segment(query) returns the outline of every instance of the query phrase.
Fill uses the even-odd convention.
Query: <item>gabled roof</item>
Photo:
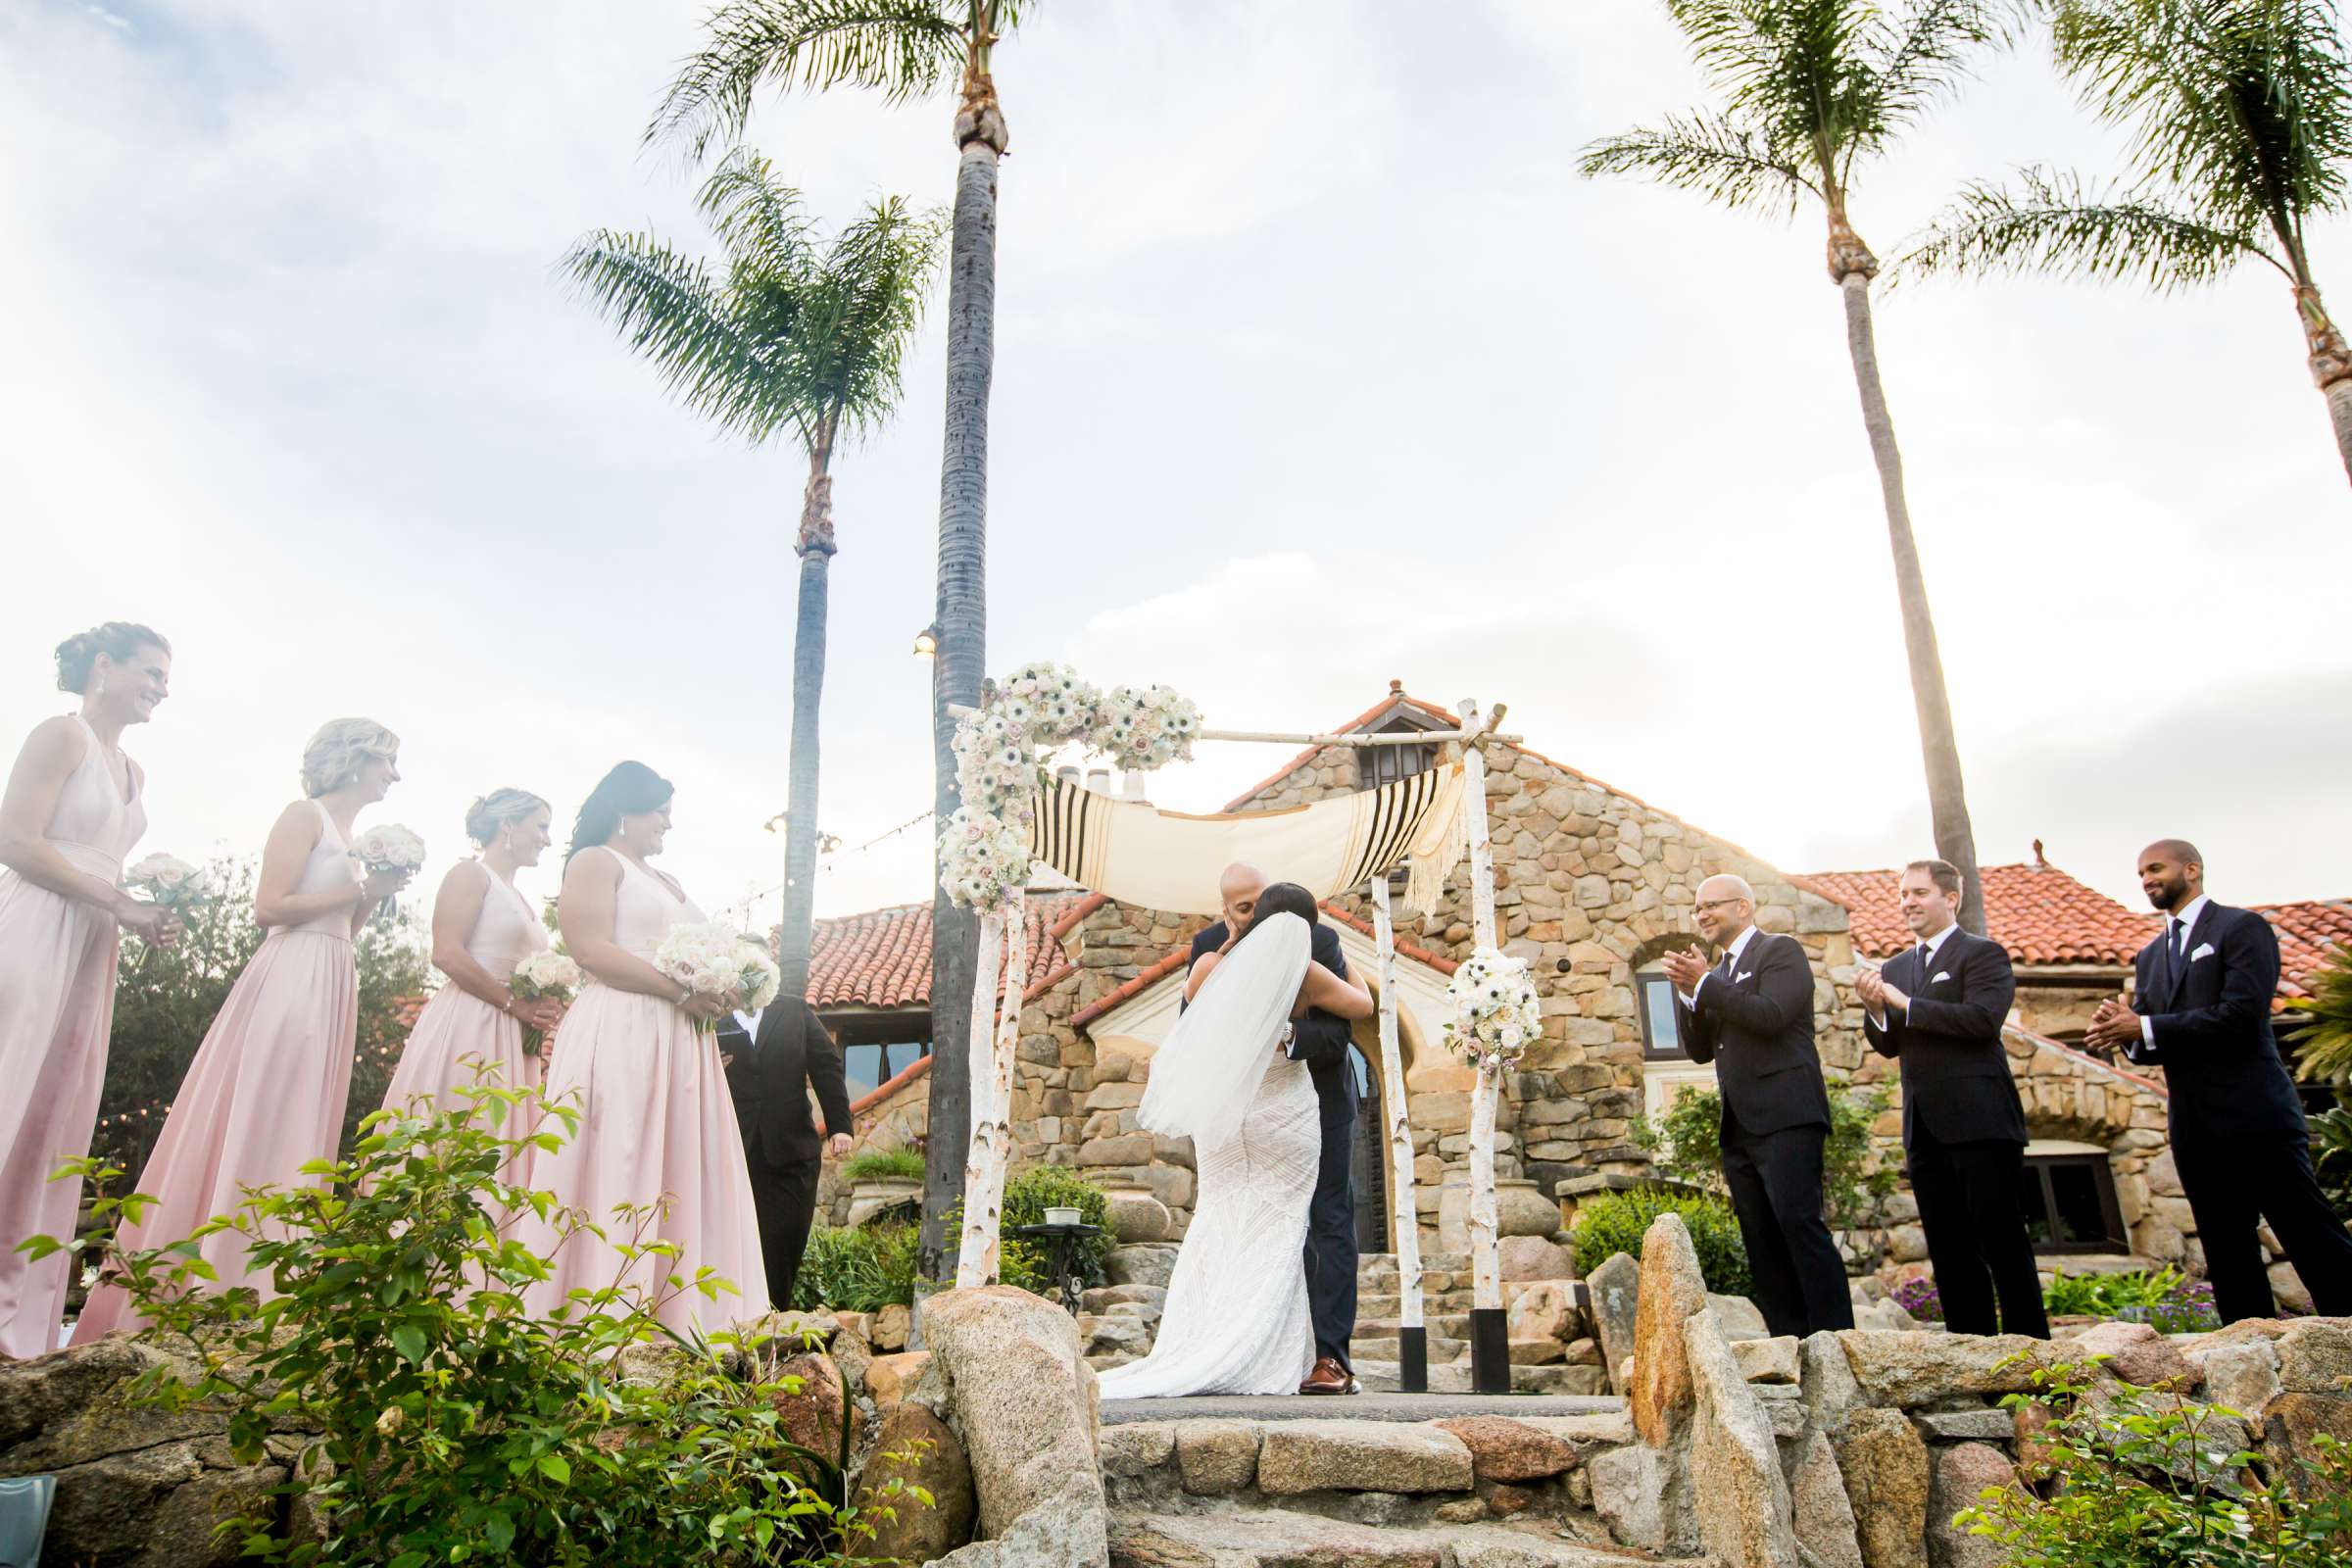
[[[906,1007],[927,1005],[930,998],[932,905],[924,903],[819,920],[815,923],[808,1000],[818,1008],[843,1006]],[[1083,901],[1083,895],[1057,894],[1028,898],[1024,905],[1028,938],[1028,990],[1066,965],[1055,928],[1070,908]]]
[[[2046,862],[1982,866],[1987,934],[2002,942],[2014,962],[2128,964],[2161,926],[2156,916],[2134,912]],[[1901,917],[1897,892],[1899,869],[1811,872],[1811,881],[1835,891],[1848,909],[1856,954],[1873,958],[1887,958],[1911,946],[1914,939]]]

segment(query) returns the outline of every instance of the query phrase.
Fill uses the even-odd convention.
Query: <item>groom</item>
[[[1317,1183],[1310,1204],[1303,1259],[1317,1358],[1299,1394],[1336,1396],[1361,1393],[1349,1365],[1349,1345],[1356,1317],[1357,1268],[1351,1156],[1359,1095],[1349,1058],[1349,1024],[1318,1007],[1297,1022],[1290,1054],[1292,1059],[1305,1061],[1320,1103],[1321,1150]],[[1268,880],[1258,868],[1238,862],[1225,868],[1218,886],[1223,918],[1194,936],[1187,970],[1206,953],[1225,951],[1246,929]],[[1311,957],[1344,979],[1348,972],[1334,926],[1318,921],[1313,930]]]

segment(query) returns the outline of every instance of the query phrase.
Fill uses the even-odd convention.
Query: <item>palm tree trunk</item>
[[[1985,929],[1983,895],[1952,719],[1934,625],[1907,508],[1900,458],[1879,372],[1868,290],[1878,263],[1838,214],[1832,213],[1830,270],[1843,297],[1849,347],[1866,429],[1882,484],[1937,856],[1958,867],[1964,880],[1958,922],[1972,934],[1983,935]]]
[[[977,704],[985,669],[985,585],[987,419],[993,366],[993,323],[998,162],[1006,144],[1005,129],[976,43],[955,125],[960,154],[950,264],[948,388],[938,538],[934,684],[935,827],[945,826],[957,805],[951,704]],[[927,1279],[943,1280],[954,1255],[947,1246],[946,1216],[962,1195],[970,1128],[970,1023],[966,1004],[974,987],[978,923],[974,911],[956,908],[937,884],[935,861],[931,1001],[932,1034],[924,1196],[917,1266]],[[987,17],[980,16],[975,28],[984,40]]]
[[[2316,285],[2302,284],[2293,290],[2309,349],[2309,366],[2315,381],[2327,401],[2341,461],[2352,477],[2352,349],[2328,316]]]
[[[788,814],[786,828],[786,882],[779,946],[780,997],[807,995],[812,943],[813,883],[818,844],[820,710],[826,657],[830,558],[837,552],[831,515],[829,463],[834,431],[823,428],[809,455],[809,470],[796,551],[801,561],[793,663]]]

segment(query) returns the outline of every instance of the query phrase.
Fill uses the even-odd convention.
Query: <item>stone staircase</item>
[[[1475,1302],[1470,1257],[1460,1254],[1425,1254],[1422,1259],[1423,1310],[1430,1393],[1466,1393],[1470,1385],[1470,1314]],[[1358,1377],[1368,1391],[1390,1391],[1397,1388],[1402,1300],[1396,1256],[1380,1252],[1359,1257],[1357,1320],[1349,1350]],[[1583,1339],[1590,1326],[1567,1342],[1517,1341],[1512,1344],[1512,1390],[1521,1394],[1593,1394],[1606,1392],[1606,1378],[1594,1350],[1581,1364],[1570,1364],[1569,1347]],[[1506,1307],[1524,1286],[1505,1283]]]
[[[1111,1568],[1279,1568],[1345,1563],[1360,1568],[1621,1568],[1669,1561],[1617,1546],[1592,1507],[1588,1462],[1634,1440],[1631,1424],[1619,1408],[1510,1418],[1483,1413],[1412,1420],[1416,1400],[1367,1400],[1357,1407],[1384,1418],[1282,1418],[1311,1401],[1226,1401],[1264,1408],[1265,1420],[1230,1415],[1128,1420],[1129,1410],[1106,1410],[1100,1452],[1110,1513]],[[1501,1399],[1431,1401],[1438,1408],[1548,1407],[1605,1401]]]

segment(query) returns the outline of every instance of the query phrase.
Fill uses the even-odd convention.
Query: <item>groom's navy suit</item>
[[[1360,1099],[1349,1055],[1350,1024],[1324,1009],[1312,1008],[1296,1025],[1290,1056],[1306,1064],[1319,1102],[1321,1142],[1317,1183],[1309,1209],[1304,1264],[1317,1355],[1350,1367],[1349,1345],[1354,1329],[1357,1299],[1357,1258],[1351,1154]],[[1311,959],[1345,980],[1348,973],[1336,929],[1319,919],[1312,928]],[[1221,919],[1195,935],[1186,967],[1226,945],[1229,930]]]

